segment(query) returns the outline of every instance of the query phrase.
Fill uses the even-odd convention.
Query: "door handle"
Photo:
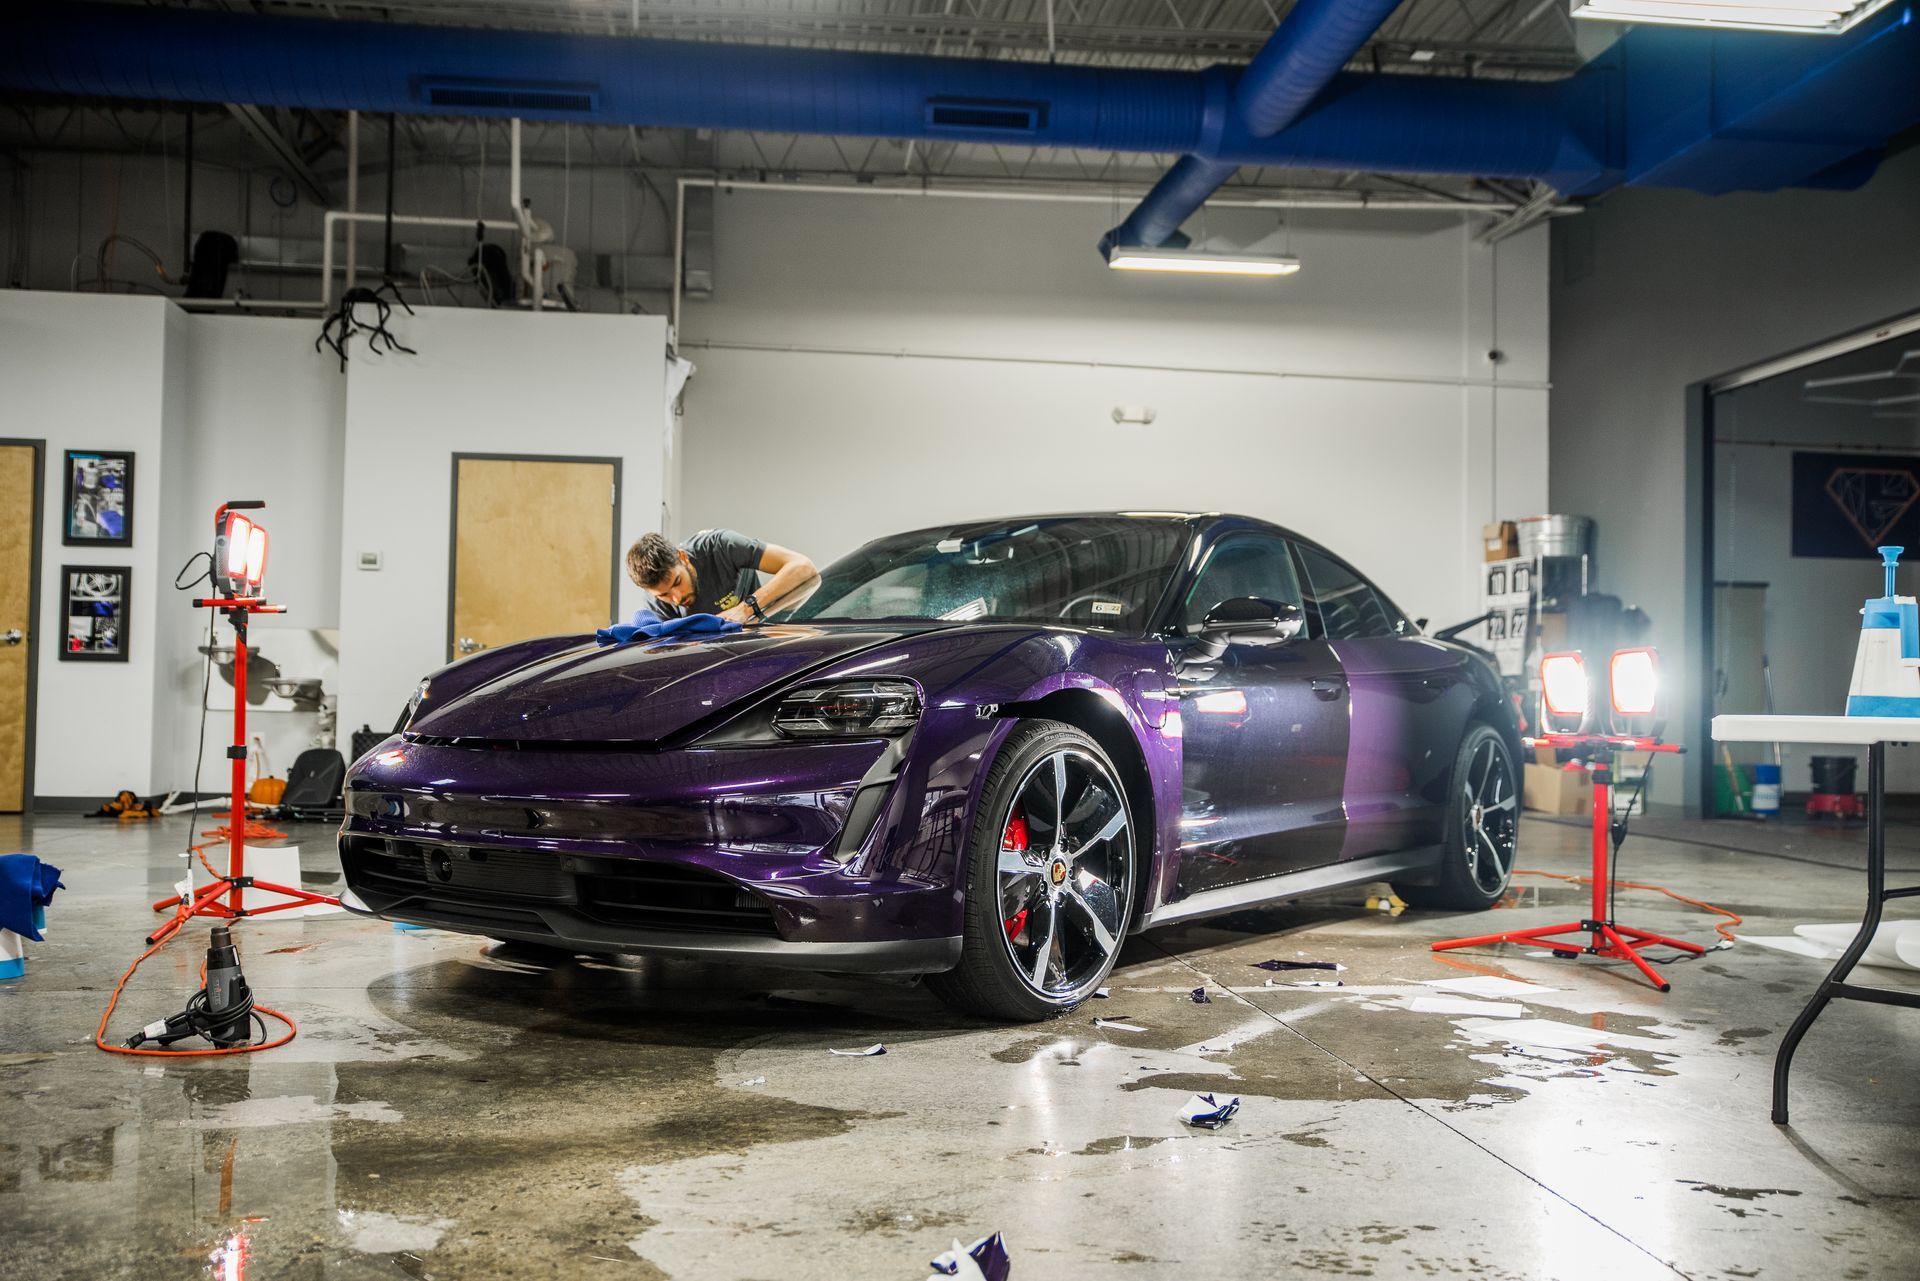
[[[1337,698],[1344,692],[1345,682],[1339,679],[1323,678],[1315,678],[1310,680],[1310,687],[1315,696],[1323,701],[1332,701]]]
[[[460,637],[457,643],[459,651],[463,654],[471,654],[486,647],[483,643],[472,637]]]
[[[0,634],[0,642],[8,646],[16,646],[22,643],[24,638],[22,631],[16,627]]]

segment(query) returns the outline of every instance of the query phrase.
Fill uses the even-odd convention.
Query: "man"
[[[777,602],[817,574],[813,561],[800,553],[726,529],[700,530],[678,548],[659,533],[644,534],[629,550],[625,559],[631,579],[652,597],[646,606],[663,619],[706,613],[734,622],[753,623],[765,617],[761,602]],[[763,586],[757,583],[760,571],[772,576]]]

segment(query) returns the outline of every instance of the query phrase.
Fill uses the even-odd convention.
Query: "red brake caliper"
[[[1029,849],[1030,837],[1024,815],[1017,810],[1011,814],[1003,835],[1002,850],[1024,853]],[[1005,919],[1004,923],[1009,940],[1015,940],[1024,929],[1029,915],[1028,909],[1022,908],[1013,917]]]

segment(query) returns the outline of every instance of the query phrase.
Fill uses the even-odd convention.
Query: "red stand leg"
[[[231,812],[226,830],[229,855],[228,871],[192,893],[154,903],[154,911],[174,910],[174,916],[146,938],[149,946],[169,938],[197,916],[233,919],[313,905],[339,905],[336,897],[312,893],[299,888],[253,881],[244,872],[244,843],[248,826],[246,804],[246,709],[247,619],[254,612],[280,612],[283,608],[255,600],[202,600],[195,604],[225,610],[235,630],[234,685],[235,700],[234,737],[231,752]],[[283,897],[287,900],[248,909],[243,894],[249,886]]]
[[[1557,955],[1571,957],[1583,954],[1629,961],[1659,992],[1669,991],[1672,985],[1639,954],[1637,947],[1662,944],[1696,956],[1707,949],[1696,944],[1618,924],[1609,917],[1607,898],[1610,876],[1611,763],[1613,744],[1607,744],[1605,753],[1593,769],[1592,828],[1591,917],[1563,924],[1435,942],[1430,949],[1436,952],[1506,943],[1532,942],[1545,945]],[[1562,942],[1560,935],[1587,935],[1585,943]]]

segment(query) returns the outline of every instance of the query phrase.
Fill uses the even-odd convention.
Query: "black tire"
[[[1433,884],[1396,887],[1403,898],[1416,907],[1483,911],[1498,902],[1508,887],[1516,855],[1520,800],[1519,775],[1505,739],[1491,727],[1478,723],[1470,725],[1457,753],[1449,785],[1445,850],[1438,879]]]
[[[1110,973],[1131,921],[1133,893],[1138,872],[1131,811],[1119,771],[1091,735],[1061,722],[1039,720],[1023,722],[1012,732],[988,770],[966,852],[963,955],[955,970],[928,976],[928,986],[945,1001],[965,1011],[995,1019],[1033,1021],[1064,1014],[1087,1000]]]

